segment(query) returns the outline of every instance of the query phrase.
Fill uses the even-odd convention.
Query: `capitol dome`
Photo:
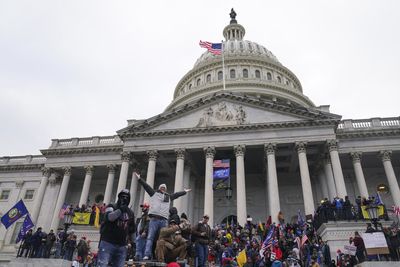
[[[315,106],[311,100],[303,94],[301,83],[295,75],[287,68],[280,63],[273,53],[261,45],[253,41],[243,40],[245,33],[245,28],[236,22],[236,14],[232,9],[230,24],[224,28],[223,33],[225,40],[223,43],[223,57],[220,55],[215,55],[208,51],[204,52],[196,61],[193,68],[179,81],[175,89],[173,100],[166,110],[170,110],[183,105],[190,103],[208,95],[224,90],[228,92],[250,95],[277,102],[296,105],[308,108]]]

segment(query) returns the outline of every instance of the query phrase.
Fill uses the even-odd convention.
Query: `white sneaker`
[[[144,260],[149,260],[149,257],[148,256],[144,256],[143,259]]]

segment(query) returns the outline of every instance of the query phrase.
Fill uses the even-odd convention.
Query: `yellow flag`
[[[239,267],[243,267],[243,266],[247,261],[247,257],[245,249],[244,249],[238,254],[237,258],[237,262]]]
[[[100,226],[100,211],[98,207],[96,205],[95,211],[95,215],[94,226],[97,228],[101,227]]]
[[[369,216],[367,209],[366,211],[367,206],[361,206],[362,212],[362,216],[363,214],[364,219],[370,219]],[[379,205],[378,208],[378,216],[383,216],[384,214],[384,207],[383,205]]]
[[[86,213],[76,212],[74,214],[73,220],[73,224],[75,224],[88,225],[90,221],[90,213]]]

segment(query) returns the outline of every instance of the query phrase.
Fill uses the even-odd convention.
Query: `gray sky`
[[[399,116],[400,24],[400,1],[297,0],[289,1],[164,1],[108,1],[104,0],[78,1],[39,0],[35,1],[3,0],[0,5],[0,156],[13,155],[40,154],[39,150],[49,146],[52,138],[64,138],[109,135],[126,126],[126,119],[144,119],[161,113],[172,99],[174,89],[180,78],[190,70],[197,59],[204,51],[198,44],[199,40],[218,42],[223,38],[222,30],[229,22],[229,13],[232,6],[236,9],[238,22],[246,28],[245,39],[257,42],[271,51],[281,63],[294,72],[302,83],[304,93],[317,105],[330,104],[332,112],[353,119]]]

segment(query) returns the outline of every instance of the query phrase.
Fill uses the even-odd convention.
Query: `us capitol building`
[[[46,232],[64,226],[58,215],[63,203],[75,204],[114,203],[117,193],[124,188],[130,189],[132,196],[131,204],[136,214],[140,214],[139,206],[147,197],[133,174],[137,169],[148,184],[157,187],[161,183],[167,184],[169,193],[192,187],[191,192],[172,203],[180,212],[185,212],[191,221],[198,221],[204,213],[210,215],[210,224],[220,223],[229,216],[234,215],[240,224],[244,224],[248,215],[252,215],[253,222],[264,221],[269,214],[277,222],[277,214],[282,211],[287,222],[300,210],[305,214],[313,214],[321,199],[348,196],[353,203],[357,196],[375,195],[378,184],[387,185],[388,193],[382,195],[383,202],[389,207],[393,205],[400,206],[400,191],[397,178],[400,174],[400,117],[342,120],[340,115],[330,113],[328,105],[317,106],[303,92],[302,86],[295,74],[286,67],[265,47],[255,42],[244,40],[245,28],[236,21],[235,16],[231,16],[230,24],[223,29],[225,71],[222,66],[222,57],[205,52],[198,58],[193,67],[178,83],[173,94],[173,99],[164,112],[143,120],[129,119],[126,128],[117,130],[115,135],[59,139],[52,139],[49,148],[40,150],[42,155],[0,157],[0,211],[2,215],[19,200],[23,199],[37,227],[41,225]],[[213,159],[231,159],[231,190],[213,190]],[[22,219],[7,230],[0,228],[0,252],[15,251],[15,241]],[[92,227],[88,230],[76,230],[77,234],[84,234],[93,240],[98,240],[98,231]],[[223,84],[225,74],[225,90]]]

